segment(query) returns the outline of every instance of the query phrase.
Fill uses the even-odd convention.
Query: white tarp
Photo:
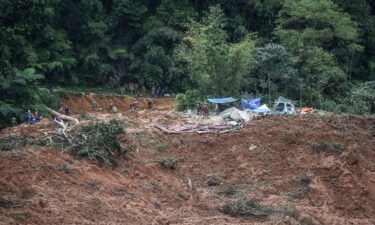
[[[270,111],[269,106],[268,108],[266,104],[265,104],[261,106],[256,109],[250,111],[257,113],[262,113],[269,112]]]
[[[251,116],[250,118],[250,114],[244,111],[238,110],[237,108],[233,107],[231,108],[226,110],[221,113],[220,115],[222,119],[229,118],[234,119],[232,120],[237,120],[241,119],[245,121],[245,122],[249,122],[252,118]]]

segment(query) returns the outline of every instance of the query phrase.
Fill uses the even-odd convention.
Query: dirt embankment
[[[152,126],[158,123],[184,123],[187,119],[179,114],[151,111],[129,112],[115,114],[88,114],[102,120],[114,118],[122,120],[126,123],[127,134],[118,138],[124,143],[130,143],[135,150],[123,158],[118,159],[118,165],[101,167],[94,161],[72,158],[67,152],[62,153],[50,148],[29,146],[21,149],[0,153],[0,224],[270,224],[375,224],[375,118],[364,118],[337,116],[321,117],[316,115],[294,116],[275,116],[247,124],[242,131],[221,136],[214,134],[191,134],[166,135]],[[264,205],[275,208],[286,206],[294,209],[294,213],[286,215],[281,213],[273,214],[266,217],[232,217],[222,212],[224,203],[244,198],[249,199],[254,198]],[[29,136],[37,136],[48,124],[36,124],[28,128],[24,125],[6,130],[3,135],[11,133],[23,135],[19,130],[28,129]],[[170,160],[175,162],[176,169],[169,168],[164,162]]]
[[[94,98],[97,103],[97,108],[103,108],[104,112],[109,112],[109,106],[111,100],[114,105],[118,108],[119,112],[129,111],[129,105],[134,102],[132,101],[137,98],[138,104],[138,110],[148,109],[147,102],[147,98],[138,98],[127,96],[121,96],[99,95],[88,95],[70,94],[64,96],[62,103],[63,105],[67,104],[70,106],[70,110],[72,114],[80,114],[87,113],[91,112],[92,107],[91,103]],[[164,111],[169,111],[175,109],[177,104],[175,98],[152,98],[154,104],[153,109]]]

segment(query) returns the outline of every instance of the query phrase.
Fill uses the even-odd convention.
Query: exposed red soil
[[[104,120],[117,118],[125,121],[128,133],[119,137],[122,142],[133,146],[136,150],[130,153],[124,158],[118,159],[118,165],[114,167],[108,166],[101,167],[94,161],[74,158],[66,153],[61,153],[51,148],[30,146],[25,148],[0,153],[0,224],[341,224],[375,224],[375,129],[374,118],[335,116],[322,117],[317,115],[291,116],[274,116],[247,124],[244,130],[226,135],[206,134],[202,135],[193,133],[173,135],[167,135],[152,127],[158,123],[183,123],[187,119],[178,114],[152,111],[129,112],[115,114],[88,114]],[[257,198],[262,204],[274,206],[294,206],[296,213],[292,215],[275,214],[263,219],[232,217],[222,213],[222,206],[228,201],[243,198]],[[311,147],[320,140],[339,143],[345,148],[342,152],[329,151],[316,154]],[[178,170],[172,170],[162,167],[156,161],[171,158],[178,160]],[[309,191],[302,193],[302,197],[296,198],[292,196],[303,186],[300,179],[305,176],[310,177]],[[217,193],[230,185],[236,186],[239,191],[235,196],[227,196]],[[36,124],[26,128],[35,135],[46,126]],[[7,133],[18,134],[27,127],[21,126],[6,130]],[[208,186],[207,180],[214,177],[221,181],[219,186]],[[166,144],[170,147],[163,151],[155,149],[158,144]],[[71,169],[71,173],[66,173],[66,168]]]
[[[95,99],[97,103],[97,108],[103,108],[104,112],[109,112],[109,106],[111,100],[114,105],[118,108],[119,112],[129,111],[129,106],[136,98],[139,104],[137,109],[140,110],[147,109],[147,98],[138,98],[127,96],[119,96],[97,95],[92,95],[68,94],[63,100],[63,105],[67,104],[70,106],[70,110],[72,114],[81,114],[91,112],[92,107],[91,106],[92,100]],[[176,102],[175,98],[152,98],[154,104],[152,108],[156,110],[167,111],[172,110],[176,108]]]

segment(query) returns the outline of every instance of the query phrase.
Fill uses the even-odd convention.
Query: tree
[[[226,24],[226,19],[223,12],[219,6],[211,6],[208,13],[201,22],[194,22],[184,39],[184,45],[181,45],[177,51],[177,57],[184,58],[191,68],[192,77],[202,92],[207,95],[217,96],[234,95],[238,94],[243,80],[243,76],[248,69],[251,57],[251,51],[254,46],[254,41],[248,36],[241,42],[233,44],[227,42],[228,35],[223,29]]]
[[[300,81],[295,68],[295,60],[291,53],[288,52],[286,48],[280,45],[270,44],[263,47],[255,48],[253,54],[253,59],[250,72],[249,77],[255,77],[256,83],[252,85],[250,81],[250,86],[255,86],[256,90],[259,86],[263,89],[262,93],[266,95],[265,90],[268,89],[268,97],[269,103],[271,106],[271,99],[273,90],[283,94],[288,97],[298,98],[299,96],[295,94],[298,93],[300,89]]]
[[[354,56],[362,51],[362,46],[357,44],[358,34],[355,23],[353,22],[348,14],[342,12],[340,8],[330,0],[286,0],[281,10],[277,21],[278,26],[274,33],[278,37],[282,44],[292,51],[298,58],[298,68],[301,75],[304,80],[303,96],[306,101],[305,103],[315,106],[320,106],[324,100],[323,95],[332,99],[341,93],[339,90],[345,81],[350,78],[351,64],[351,60]]]
[[[188,81],[185,70],[179,66],[173,56],[174,48],[178,45],[181,40],[181,33],[167,27],[162,28],[151,31],[133,45],[131,50],[132,52],[132,59],[129,68],[129,78],[134,81],[138,81],[141,85],[145,85],[149,87],[156,86],[160,86],[171,91],[181,91]]]
[[[343,110],[344,111],[356,114],[362,114],[367,113],[365,114],[375,113],[375,81],[369,81],[371,82],[367,82],[358,84],[351,89],[347,100],[348,102]]]

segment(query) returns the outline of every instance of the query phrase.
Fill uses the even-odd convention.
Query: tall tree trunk
[[[268,81],[269,95],[269,104],[271,107],[271,87],[270,78],[270,74],[268,74]]]

